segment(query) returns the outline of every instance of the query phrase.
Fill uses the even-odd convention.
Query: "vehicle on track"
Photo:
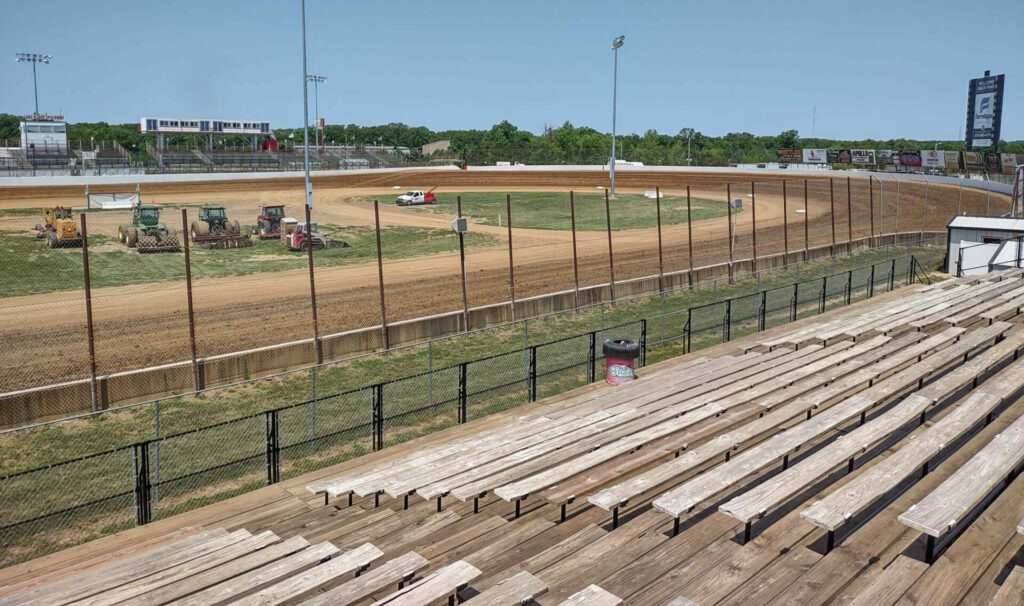
[[[436,187],[425,192],[421,190],[413,190],[406,192],[406,194],[401,195],[396,198],[396,204],[399,206],[406,206],[432,204],[436,203],[436,197],[432,192]]]
[[[47,248],[66,247],[77,247],[82,245],[82,235],[73,216],[71,208],[58,206],[41,209],[44,219],[44,224],[36,224],[35,229],[35,234],[37,238],[45,239]]]
[[[252,246],[249,232],[243,234],[237,220],[229,220],[224,206],[217,204],[205,204],[200,208],[198,220],[192,222],[190,229],[193,242],[203,244],[210,248],[238,248]]]
[[[265,204],[260,206],[257,218],[256,223],[252,228],[252,235],[258,236],[261,239],[274,239],[280,237],[280,227],[281,221],[285,216],[285,206],[281,204]]]
[[[118,239],[130,248],[136,248],[140,253],[159,252],[175,252],[181,249],[180,242],[174,228],[167,226],[160,222],[160,208],[152,204],[137,204],[132,207],[132,222],[128,224],[122,224],[118,229]]]

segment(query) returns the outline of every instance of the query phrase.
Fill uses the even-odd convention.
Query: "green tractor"
[[[118,234],[119,240],[130,248],[136,248],[140,253],[159,252],[175,252],[180,250],[180,244],[174,228],[168,227],[160,222],[160,207],[150,204],[138,204],[132,207],[132,223],[119,225]]]
[[[234,248],[247,247],[253,244],[248,231],[243,233],[237,220],[229,220],[224,206],[217,204],[205,204],[200,207],[198,220],[192,222],[190,229],[193,242],[205,244],[209,248]]]

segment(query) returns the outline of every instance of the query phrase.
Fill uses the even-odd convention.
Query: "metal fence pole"
[[[896,235],[899,231],[900,203],[900,189],[901,181],[897,176],[896,183],[896,202],[895,223],[893,233],[893,243],[895,244],[896,239]]]
[[[466,423],[468,414],[468,385],[467,362],[461,362],[459,366],[458,391],[458,423]]]
[[[808,261],[809,249],[809,220],[808,197],[808,180],[804,178],[804,234],[805,238],[804,261]]]
[[[848,253],[852,253],[853,249],[852,216],[852,198],[851,187],[852,181],[850,177],[847,177],[847,191],[848,221]]]
[[[663,279],[664,274],[663,259],[663,250],[662,227],[660,203],[660,186],[656,188],[656,209],[657,221],[658,243],[659,272],[658,276],[659,292],[663,293],[665,289]]]
[[[873,193],[873,186],[872,181],[873,177],[869,175],[869,203],[870,225],[870,234],[871,246],[873,247],[877,245],[875,238],[875,225],[874,216]]]
[[[379,297],[382,326],[381,330],[382,342],[385,351],[389,349],[389,337],[386,310],[384,282],[383,275],[382,252],[378,201],[374,200],[374,209],[376,240],[376,247],[378,272]]]
[[[693,281],[693,238],[692,227],[691,204],[690,186],[687,186],[687,219],[688,241],[688,260],[689,264],[688,279],[688,284],[692,289]]]
[[[512,230],[511,201],[510,194],[506,194],[506,201],[507,228],[509,261],[509,281],[511,301],[510,302],[511,318],[513,322],[516,319],[515,306],[515,295],[514,276],[513,253]]]
[[[752,180],[751,185],[751,204],[752,226],[752,253],[753,257],[752,262],[752,267],[755,272],[757,272],[757,254],[756,221],[756,203],[755,184]]]
[[[99,396],[97,382],[97,370],[95,350],[94,327],[91,296],[91,290],[88,245],[88,237],[86,221],[86,215],[83,211],[80,216],[82,243],[83,273],[84,279],[85,299],[87,330],[88,354],[90,381],[91,409],[95,412],[99,409]]]
[[[798,300],[799,282],[793,284],[793,294],[791,298],[790,317],[790,322],[796,321],[798,313]]]
[[[192,372],[193,391],[199,391],[201,384],[197,359],[197,351],[195,329],[193,293],[190,257],[190,248],[187,209],[181,208],[183,244],[185,267],[188,324]]]
[[[606,188],[605,193],[606,219],[606,228],[608,244],[608,248],[610,277],[610,290],[611,302],[614,303],[616,299],[615,292],[614,256],[613,251],[610,217],[610,199],[609,192]]]
[[[135,522],[138,527],[152,522],[152,510],[151,487],[148,446],[149,441],[133,444],[133,485],[135,512]]]
[[[784,249],[783,266],[788,265],[788,205],[786,181],[784,179],[782,182],[783,210],[784,220],[783,226],[784,244]]]
[[[758,312],[758,331],[764,331],[766,326],[767,300],[767,291],[761,291],[761,300]]]
[[[729,249],[729,262],[728,269],[730,284],[733,276],[734,248],[732,214],[732,207],[731,186],[727,182],[727,219],[728,227]]]
[[[726,305],[723,326],[723,343],[731,340],[731,315],[732,299],[730,298],[725,301]]]
[[[683,351],[684,355],[692,351],[692,341],[691,337],[692,333],[692,308],[687,308],[687,320],[684,328]]]
[[[928,204],[928,198],[929,188],[930,182],[926,182],[925,190],[924,203],[922,215],[922,221],[921,226],[920,239],[923,239],[923,234],[925,230]]]
[[[579,279],[577,249],[577,241],[575,219],[574,192],[570,190],[570,204],[571,226],[573,260],[574,280],[574,307],[577,312],[579,311]]]
[[[314,346],[314,358],[317,365],[322,364],[322,351],[319,337],[314,268],[313,251],[313,242],[307,239],[308,245],[306,246],[307,252],[309,280],[310,284],[311,311]],[[308,231],[311,220],[310,208],[307,204],[305,208],[306,228]]]
[[[588,339],[588,364],[587,371],[588,369],[587,382],[590,383],[594,382],[596,378],[596,331],[590,331]]]
[[[831,253],[834,259],[835,254],[836,240],[835,204],[833,178],[829,177],[829,182],[830,195],[831,229],[832,242],[831,247]]]
[[[465,250],[464,237],[464,232],[458,232],[460,252],[460,262],[461,280],[463,304],[463,331],[470,331],[470,319],[468,307],[467,274]],[[457,207],[458,217],[462,218],[462,211],[461,196],[457,196]]]

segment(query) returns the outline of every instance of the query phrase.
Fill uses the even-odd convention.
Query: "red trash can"
[[[637,343],[629,339],[608,339],[603,342],[603,350],[606,360],[606,382],[612,386],[635,380],[634,361],[640,354],[640,349]]]

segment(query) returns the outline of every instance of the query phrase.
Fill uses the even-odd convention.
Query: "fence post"
[[[755,184],[752,180],[751,185],[751,205],[752,227],[752,267],[755,272],[757,272],[757,249],[756,226],[756,203]]]
[[[848,224],[848,252],[852,254],[853,250],[852,241],[853,243],[852,222],[852,198],[851,187],[852,181],[849,176],[847,179],[847,190]]]
[[[723,326],[723,343],[731,340],[731,316],[732,298],[726,300],[726,307]]]
[[[834,259],[835,254],[836,238],[835,209],[834,186],[832,176],[829,179],[830,198],[831,220],[831,232],[832,238],[831,253]]]
[[[383,278],[382,252],[380,226],[378,205],[378,201],[374,199],[374,210],[376,242],[380,309],[382,325],[381,331],[382,339],[382,344],[385,351],[389,350],[389,342],[388,325],[386,311],[384,283]],[[460,246],[460,252],[463,247]]]
[[[187,209],[183,208],[181,212],[182,220],[182,232],[185,268],[187,303],[188,324],[192,371],[193,391],[198,391],[201,387],[200,375],[197,360],[197,351],[195,331],[194,308],[190,256],[189,230],[187,214]]]
[[[150,440],[133,444],[134,491],[135,511],[135,522],[137,526],[144,525],[152,521],[152,506],[148,447]]]
[[[761,291],[761,300],[758,313],[759,313],[758,324],[758,331],[764,331],[766,324],[766,311],[767,295],[767,291]]]
[[[911,257],[911,261],[908,267],[908,273],[906,282],[906,286],[914,283],[916,272],[916,257],[912,255]]]
[[[610,277],[610,290],[611,302],[614,303],[616,299],[615,292],[615,285],[614,262],[612,236],[610,222],[610,209],[609,192],[606,188],[605,193],[606,219],[606,223],[608,246]]]
[[[267,476],[267,484],[273,484],[280,481],[280,472],[279,415],[277,409],[264,412],[265,419],[266,435],[265,441]]]
[[[645,366],[647,349],[647,318],[641,319],[640,345],[640,367]]]
[[[687,186],[687,220],[688,242],[688,265],[689,269],[688,274],[688,285],[692,290],[693,282],[693,271],[694,267],[693,262],[693,242],[691,208],[690,186]]]
[[[887,292],[893,290],[894,286],[895,266],[895,258],[893,258],[890,263],[890,266],[888,274],[888,279]]]
[[[99,407],[99,396],[97,386],[97,379],[93,317],[92,310],[90,275],[88,247],[88,238],[86,222],[86,215],[83,211],[80,216],[82,243],[83,268],[86,310],[88,354],[89,361],[91,408],[95,413]]]
[[[587,382],[590,383],[594,382],[596,377],[596,331],[592,331],[589,333],[588,346],[588,369]]]
[[[659,286],[659,292],[663,293],[665,289],[663,279],[664,270],[663,265],[663,254],[662,231],[660,201],[660,187],[656,187],[656,208],[657,218],[658,240],[659,274],[659,278],[658,282]]]
[[[383,449],[383,436],[384,432],[383,425],[383,384],[379,383],[371,387],[371,400],[372,408],[371,415],[372,435],[371,446],[374,451]]]
[[[870,274],[868,288],[868,298],[872,298],[874,293],[875,271],[875,266],[873,263],[870,269]]]
[[[798,296],[799,282],[793,284],[793,294],[791,300],[790,321],[792,322],[796,321],[798,312],[797,308],[798,300]]]
[[[574,309],[579,312],[579,280],[576,231],[575,220],[574,192],[570,190],[570,205],[571,227],[572,246],[573,256],[574,282]]]
[[[827,278],[827,277],[822,278],[822,285],[819,296],[819,307],[818,314],[824,313],[826,305]]]
[[[513,262],[512,223],[511,210],[511,201],[510,194],[506,194],[506,209],[507,229],[509,261],[510,291],[511,300],[510,304],[511,318],[514,323],[516,318],[515,309],[514,265]]]
[[[852,270],[848,271],[846,288],[845,305],[850,305],[852,300]]]
[[[529,348],[528,383],[528,401],[535,402],[537,398],[537,347],[536,345]]]
[[[734,239],[732,217],[731,185],[727,183],[727,220],[729,244],[729,263],[728,268],[729,282],[731,285],[733,279],[734,249]]]
[[[804,238],[805,242],[804,253],[804,262],[808,261],[809,249],[809,219],[808,196],[808,180],[804,178]]]
[[[459,364],[458,394],[458,423],[467,423],[468,398],[467,371],[468,362],[463,362]]]
[[[783,209],[784,221],[783,223],[784,247],[783,268],[788,265],[788,205],[786,183],[785,179],[783,179],[782,184]]]

